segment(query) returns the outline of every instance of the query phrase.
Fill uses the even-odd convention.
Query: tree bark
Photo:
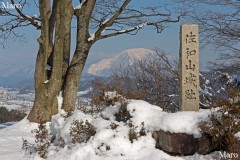
[[[77,58],[74,58],[67,72],[65,81],[64,85],[63,96],[63,103],[62,108],[67,112],[71,112],[75,110],[75,105],[77,97],[78,88],[81,75],[89,53],[90,48],[90,44],[86,43],[82,48],[81,51],[76,51],[80,53],[75,53],[81,57],[79,59],[78,56],[74,56]]]
[[[77,18],[77,32],[76,49],[73,58],[69,67],[68,68],[65,79],[63,90],[63,103],[62,107],[66,112],[70,112],[75,110],[75,106],[80,78],[84,67],[91,47],[93,45],[94,41],[88,41],[89,36],[90,38],[89,31],[89,23],[91,16],[93,10],[96,2],[96,0],[88,0],[87,2],[82,5],[81,9],[77,10],[75,14]]]
[[[54,18],[55,21],[53,25],[52,19],[50,13],[50,1],[41,0],[40,3],[40,13],[42,18],[41,35],[38,41],[40,46],[39,52],[37,57],[35,73],[35,99],[33,107],[28,117],[31,122],[45,122],[51,120],[51,116],[57,114],[57,98],[56,98],[62,87],[63,70],[63,66],[64,52],[70,50],[66,45],[71,42],[65,43],[66,35],[70,34],[65,32],[70,30],[66,28],[70,26],[71,20],[66,20],[70,14],[65,14],[69,11],[72,11],[72,8],[69,9],[66,5],[68,1],[62,0],[55,1],[56,9],[56,14]],[[47,74],[46,65],[50,57],[52,59],[51,65],[52,65],[50,77]],[[55,32],[54,37],[54,45],[53,42],[53,37],[51,32]],[[50,28],[55,25],[55,31]]]

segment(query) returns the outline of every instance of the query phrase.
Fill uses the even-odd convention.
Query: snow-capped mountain
[[[115,70],[121,66],[126,66],[134,64],[135,61],[140,60],[149,56],[154,52],[151,50],[143,48],[136,48],[134,49],[129,49],[115,55],[114,57],[107,59],[100,60],[98,63],[93,64],[93,63],[90,58],[89,66],[85,66],[86,68],[87,74],[85,71],[83,75],[82,74],[81,82],[82,80],[81,87],[79,88],[83,89],[90,85],[88,83],[97,76],[104,77],[112,76],[111,75]],[[13,62],[8,60],[14,58],[8,55],[6,55],[1,57],[0,62],[0,86],[11,87],[23,89],[33,89],[34,79],[33,81],[35,67],[34,65],[35,57],[31,57],[27,59],[22,59],[21,57],[17,58],[15,58]],[[17,60],[20,59],[19,61]]]
[[[106,59],[104,59],[95,64],[93,64],[89,67],[88,72],[90,74],[100,76],[109,76],[120,67],[122,67],[121,68],[129,65],[130,66],[132,65],[139,60],[148,58],[151,54],[154,54],[154,51],[148,49],[142,48],[133,48],[135,49],[131,49],[125,50],[110,58]]]

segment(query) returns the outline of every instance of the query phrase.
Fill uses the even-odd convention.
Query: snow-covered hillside
[[[200,155],[196,154],[192,156],[172,156],[160,150],[155,148],[155,141],[152,137],[152,133],[154,130],[161,129],[173,132],[185,132],[197,136],[201,136],[197,126],[198,122],[208,120],[209,111],[169,113],[163,112],[161,108],[140,100],[129,100],[127,108],[132,117],[131,118],[131,123],[136,127],[131,127],[128,120],[127,122],[117,121],[115,115],[118,111],[121,105],[119,104],[109,107],[102,112],[94,116],[86,114],[80,111],[76,111],[69,117],[63,116],[67,114],[62,111],[53,117],[52,122],[47,124],[47,128],[51,134],[55,139],[49,148],[47,155],[47,160],[206,160],[211,159],[216,154],[204,155]],[[3,160],[42,160],[31,145],[22,149],[22,138],[27,139],[29,143],[34,144],[35,142],[34,134],[30,131],[38,128],[36,123],[31,123],[26,119],[23,120],[7,128],[0,130],[0,159]],[[90,138],[87,142],[73,144],[69,133],[73,120],[80,120],[87,121],[96,128],[96,134]],[[129,140],[129,134],[132,129],[140,133],[142,122],[144,122],[145,134],[132,141]],[[65,146],[62,148],[58,147],[60,136],[65,142]],[[115,127],[111,126],[115,123]]]
[[[109,76],[119,67],[124,67],[129,65],[133,65],[137,60],[145,59],[152,54],[154,54],[155,53],[151,50],[143,48],[133,48],[135,49],[130,49],[123,51],[120,53],[111,58],[101,60],[101,61],[95,64],[93,64],[89,67],[88,72],[89,74],[101,76]]]

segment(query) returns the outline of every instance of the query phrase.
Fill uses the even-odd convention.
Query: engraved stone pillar
[[[198,31],[198,26],[196,25],[185,24],[181,26],[180,37],[180,51],[179,55],[180,59],[180,105],[180,111],[199,111],[199,51],[199,47],[198,40],[199,42]]]

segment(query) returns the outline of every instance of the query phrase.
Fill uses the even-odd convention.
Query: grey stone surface
[[[201,154],[207,154],[217,149],[218,149],[217,143],[214,143],[211,138],[205,135],[204,135],[200,138],[194,138],[194,136],[183,133],[174,133],[166,132],[162,130],[158,131],[156,131],[153,133],[153,137],[156,141],[156,148],[160,149],[170,154],[175,155],[192,155],[196,153]]]
[[[185,24],[181,26],[180,37],[180,69],[180,110],[183,111],[199,111],[199,51],[198,26],[196,25],[191,25]]]

